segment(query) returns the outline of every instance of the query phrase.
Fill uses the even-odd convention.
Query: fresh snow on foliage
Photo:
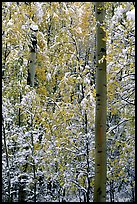
[[[96,104],[96,82],[97,78],[96,73],[96,28],[97,24],[95,16],[94,2],[2,2],[2,202],[93,202],[95,167],[95,126]],[[106,58],[107,66],[107,126],[106,130],[107,156],[107,182],[106,184],[107,196],[106,202],[134,202],[135,198],[135,93],[135,15],[134,2],[106,2],[106,19],[102,26],[106,33],[107,54]],[[33,87],[30,86],[29,79],[29,69],[32,62],[31,57],[32,49],[37,43],[36,62],[36,73]]]
[[[126,13],[127,17],[128,20],[132,20],[135,21],[135,9],[131,9],[133,10],[129,11]]]
[[[34,31],[38,31],[38,25],[32,24],[31,24],[30,28]]]

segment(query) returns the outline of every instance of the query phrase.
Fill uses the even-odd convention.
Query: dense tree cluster
[[[42,202],[46,201],[57,202],[70,201],[87,202],[93,202],[95,167],[95,123],[96,89],[96,27],[95,6],[94,2],[3,2],[2,5],[2,198],[3,202],[18,202],[22,201],[33,202]],[[104,6],[106,11],[105,20],[101,28],[106,32],[106,36],[104,40],[106,42],[107,84],[107,128],[106,132],[107,154],[107,169],[106,200],[111,202],[126,201],[135,201],[135,167],[135,94],[135,7],[134,2],[105,2]],[[101,58],[99,63],[105,59]]]

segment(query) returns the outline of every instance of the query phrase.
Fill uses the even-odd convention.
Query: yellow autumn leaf
[[[34,145],[34,150],[40,150],[41,149],[41,145],[37,143],[35,144]]]

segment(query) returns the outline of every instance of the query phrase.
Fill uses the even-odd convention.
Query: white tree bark
[[[94,202],[105,202],[106,200],[106,172],[107,168],[106,163],[106,118],[107,98],[107,91],[106,70],[106,58],[105,60],[106,54],[106,42],[104,39],[106,35],[106,34],[103,28],[103,24],[105,17],[105,13],[104,2],[95,2],[95,6],[96,12],[95,10],[96,16],[96,23],[97,21],[96,30],[96,106],[95,127],[95,174],[94,195]]]

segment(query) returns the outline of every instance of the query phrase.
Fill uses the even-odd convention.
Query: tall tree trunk
[[[11,182],[10,173],[9,158],[7,145],[6,138],[5,128],[4,119],[2,115],[2,119],[3,133],[2,131],[3,134],[4,146],[6,157],[7,168],[7,172],[8,186],[8,195],[7,202],[12,202],[11,195]]]
[[[107,90],[106,69],[106,58],[105,60],[106,54],[106,42],[104,39],[106,35],[105,30],[102,28],[105,17],[105,13],[104,2],[95,2],[95,6],[96,20],[97,24],[96,27],[96,106],[95,127],[95,175],[94,198],[94,202],[105,202],[106,200],[106,169],[107,171],[106,164],[106,117],[107,97]]]
[[[30,59],[30,66],[28,70],[28,73],[27,84],[33,87],[34,85],[35,72],[36,68],[36,54],[35,50],[31,50]]]
[[[37,43],[37,33],[38,29],[37,31],[38,28],[33,26],[31,28],[30,26],[31,32],[31,38],[30,53],[30,66],[28,70],[28,73],[27,84],[33,87],[34,85],[35,72],[36,68],[36,59]]]
[[[37,200],[36,195],[36,168],[34,156],[34,136],[32,130],[33,132],[33,118],[31,114],[31,139],[32,151],[32,155],[33,163],[32,161],[33,165],[33,172],[34,186],[34,192],[33,190],[34,194],[33,201],[36,202],[36,198]]]

